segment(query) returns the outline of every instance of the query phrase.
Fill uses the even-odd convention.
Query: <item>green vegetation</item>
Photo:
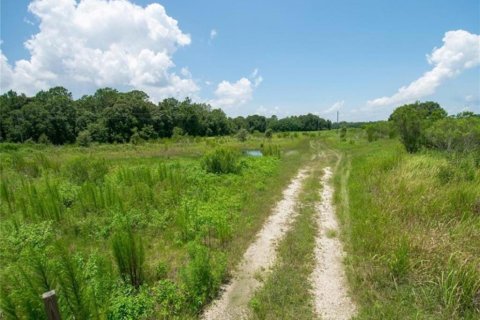
[[[332,124],[310,115],[281,119],[258,116],[227,118],[223,112],[202,104],[167,99],[154,106],[142,92],[119,93],[108,88],[74,101],[64,88],[55,88],[30,98],[10,92],[1,96],[0,131],[2,141],[21,142],[0,144],[0,261],[0,300],[1,316],[6,318],[46,319],[40,294],[51,289],[56,289],[62,317],[74,319],[197,319],[205,305],[217,296],[221,284],[227,280],[294,173],[310,159],[310,149],[321,146],[311,164],[315,170],[303,187],[293,228],[279,245],[279,260],[251,302],[254,319],[310,319],[314,317],[308,279],[313,267],[312,255],[316,230],[313,205],[318,199],[320,167],[338,156],[340,160],[334,175],[336,208],[342,228],[339,232],[327,232],[328,237],[340,237],[347,251],[346,266],[352,293],[359,310],[358,319],[477,319],[480,312],[480,117],[467,111],[451,117],[435,102],[419,102],[397,108],[388,121],[338,126],[339,131],[303,132],[277,132],[298,129],[310,131],[329,128]],[[263,157],[252,157],[241,154],[245,150],[262,150]],[[99,142],[131,142],[123,144],[103,144]]]
[[[444,150],[422,148],[416,153],[407,153],[402,144],[392,139],[384,139],[368,142],[368,133],[358,130],[354,136],[359,137],[352,143],[340,142],[336,136],[330,133],[322,135],[326,145],[344,154],[335,178],[337,210],[343,227],[341,237],[346,244],[347,258],[347,269],[354,297],[359,305],[359,319],[477,319],[480,313],[480,261],[478,255],[480,251],[480,217],[478,207],[480,199],[480,167],[473,150],[460,153]],[[477,126],[467,128],[468,132],[478,130]],[[452,118],[448,121],[465,121]]]
[[[2,266],[0,273],[2,317],[8,318],[46,319],[41,294],[52,289],[56,289],[61,313],[64,318],[91,319],[109,319],[196,318],[206,303],[215,297],[222,282],[226,280],[252,238],[259,229],[287,183],[308,155],[308,140],[272,137],[278,150],[295,151],[281,158],[274,156],[250,157],[241,155],[240,149],[258,149],[267,140],[253,136],[243,144],[232,138],[198,138],[193,143],[188,137],[176,142],[169,140],[158,143],[84,146],[80,147],[31,144],[0,144],[1,195],[0,251]]]
[[[224,148],[220,148],[212,151],[208,153],[203,157],[202,162],[202,166],[207,172],[214,173],[235,173],[240,170],[239,161],[239,155],[236,151],[229,149]]]
[[[258,115],[244,117],[228,118],[221,109],[215,109],[204,103],[195,103],[188,99],[180,101],[170,97],[156,104],[152,103],[146,93],[136,90],[122,94],[114,89],[107,88],[99,89],[92,95],[86,95],[77,100],[73,99],[71,93],[63,87],[56,87],[46,91],[40,91],[33,98],[11,91],[0,95],[0,142],[34,142],[59,145],[76,143],[81,146],[88,146],[91,142],[106,143],[127,143],[140,144],[147,140],[154,140],[160,138],[172,138],[176,141],[185,136],[221,136],[239,133],[240,142],[247,139],[246,133],[264,132],[268,129],[275,131],[317,131],[331,128],[331,122],[312,114],[279,119],[275,116],[268,118]]]

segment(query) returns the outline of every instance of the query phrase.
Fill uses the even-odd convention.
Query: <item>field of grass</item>
[[[473,154],[450,154],[433,151],[408,154],[397,140],[389,139],[367,142],[362,131],[349,131],[345,141],[341,141],[334,132],[325,133],[322,140],[327,148],[332,148],[343,155],[335,180],[337,212],[343,227],[343,238],[348,256],[346,266],[354,298],[359,306],[359,319],[478,319],[480,315],[480,170],[478,158]]]
[[[70,146],[59,147],[32,145],[0,144],[1,194],[0,256],[1,262],[1,308],[6,318],[45,319],[41,293],[52,289],[56,290],[63,318],[85,319],[196,318],[205,304],[215,297],[221,283],[227,280],[230,272],[280,196],[282,190],[309,155],[309,145],[306,136],[290,137],[274,137],[271,141],[253,137],[242,143],[232,138],[209,138],[174,142],[169,140],[143,145],[102,145],[85,148]],[[209,150],[220,149],[233,154],[235,173],[217,174],[208,172],[211,165],[203,155]],[[251,157],[239,155],[241,149],[263,149],[266,157]]]
[[[369,143],[363,130],[349,130],[342,139],[336,130],[314,134],[276,135],[270,140],[255,136],[243,143],[229,137],[168,140],[140,145],[98,145],[87,148],[0,144],[1,196],[0,210],[1,309],[5,318],[45,319],[40,294],[51,289],[56,289],[62,314],[65,318],[120,319],[197,319],[204,306],[217,296],[220,285],[226,281],[281,196],[282,191],[301,166],[309,165],[314,172],[305,182],[297,206],[298,217],[279,245],[277,262],[250,304],[254,319],[308,319],[314,317],[309,279],[313,266],[314,239],[316,232],[313,204],[319,201],[321,169],[325,164],[334,168],[335,203],[341,227],[340,238],[347,254],[345,264],[351,292],[359,311],[357,319],[479,319],[480,313],[480,158],[473,153],[425,151],[409,155],[397,139],[380,139]],[[265,157],[242,156],[240,150],[263,149]],[[311,154],[322,155],[312,160]]]

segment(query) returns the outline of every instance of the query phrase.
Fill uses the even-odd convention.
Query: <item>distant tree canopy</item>
[[[412,104],[407,104],[396,108],[389,118],[389,123],[392,128],[396,130],[407,151],[412,153],[417,151],[422,147],[446,150],[467,151],[480,150],[480,117],[472,112],[463,112],[455,116],[448,117],[447,112],[436,102],[426,101],[428,102],[416,102]],[[367,127],[367,133],[369,137],[382,128],[384,132],[388,130],[383,123],[375,126]]]
[[[309,131],[331,129],[332,123],[313,114],[295,116],[279,119],[275,116],[268,118],[258,115],[252,115],[245,117],[228,118],[221,109],[213,109],[209,104],[192,102],[189,98],[182,101],[172,98],[168,98],[156,104],[152,103],[146,93],[136,90],[125,93],[109,88],[98,89],[93,95],[86,95],[77,100],[73,100],[71,92],[62,87],[55,87],[45,91],[40,91],[33,98],[11,91],[0,96],[0,141],[15,142],[50,142],[54,144],[64,144],[78,142],[84,145],[94,142],[110,143],[115,142],[130,142],[133,136],[134,141],[171,137],[175,132],[177,136],[183,134],[191,136],[216,136],[233,134],[242,129],[252,132],[264,132],[268,129],[275,131]]]

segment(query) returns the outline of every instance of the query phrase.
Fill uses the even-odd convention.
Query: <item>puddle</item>
[[[244,150],[243,153],[248,156],[257,157],[262,157],[263,155],[262,151],[257,149],[258,150]]]

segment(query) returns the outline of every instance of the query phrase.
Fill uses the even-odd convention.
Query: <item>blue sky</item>
[[[369,120],[386,119],[395,106],[417,100],[436,100],[452,114],[467,108],[480,113],[480,4],[479,0],[383,1],[186,1],[181,0],[153,1],[132,0],[122,7],[100,0],[67,0],[1,1],[2,93],[9,88],[29,94],[52,85],[63,85],[73,92],[76,97],[93,92],[98,87],[109,86],[124,90],[138,88],[147,92],[154,101],[170,95],[181,97],[187,96],[222,107],[229,115],[261,114],[282,116],[312,112],[333,120],[337,109],[344,120]],[[126,19],[135,7],[136,21]],[[163,28],[156,28],[149,23],[155,18]],[[24,43],[34,36],[36,40],[27,48]],[[107,13],[111,15],[106,26],[101,24]],[[163,14],[159,6],[146,7],[157,2],[166,10]],[[108,68],[108,59],[117,62]],[[172,25],[170,18],[179,22]]]

